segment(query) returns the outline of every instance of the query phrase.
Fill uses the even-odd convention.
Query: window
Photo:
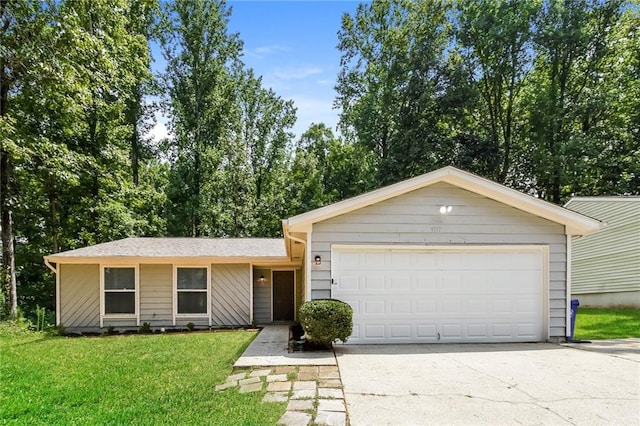
[[[136,302],[135,293],[136,289],[135,276],[135,268],[131,267],[104,267],[104,313],[107,315],[111,314],[118,315],[126,314],[134,315],[136,312]]]
[[[201,268],[177,268],[177,314],[183,315],[188,314],[205,315],[208,313],[207,304],[208,297],[207,270],[206,266]]]

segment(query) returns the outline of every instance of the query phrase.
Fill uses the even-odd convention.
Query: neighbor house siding
[[[567,208],[603,221],[606,225],[600,232],[577,239],[572,243],[572,294],[580,300],[582,305],[640,305],[640,198],[615,198],[605,197],[600,200],[591,198],[583,199],[573,199],[567,204]],[[620,293],[615,295],[606,293]]]
[[[271,276],[271,269],[266,269],[254,269],[254,290],[253,294],[254,300],[253,309],[254,307],[254,320],[259,324],[268,323],[272,321],[272,304],[271,293],[272,289]],[[261,284],[259,281],[260,276],[265,276],[265,282]]]
[[[148,322],[153,327],[168,326],[172,324],[173,316],[172,312],[173,308],[172,264],[141,264],[139,268],[140,292],[140,323]]]
[[[97,328],[100,326],[100,270],[99,265],[95,264],[84,265],[63,264],[59,265],[60,281],[60,323],[69,330]]]
[[[213,264],[211,267],[211,307],[212,325],[245,325],[250,324],[250,286],[252,285],[250,281],[250,264]]]
[[[323,264],[311,267],[311,299],[331,297],[331,244],[422,245],[545,245],[549,247],[549,317],[550,337],[565,337],[566,315],[566,238],[563,226],[446,183],[439,183],[359,209],[355,211],[314,224],[311,247],[313,256],[320,255]],[[442,216],[438,209],[444,205],[453,207],[452,213]]]

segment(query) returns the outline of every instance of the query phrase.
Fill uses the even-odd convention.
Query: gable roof
[[[463,171],[451,166],[443,168],[330,205],[284,220],[283,227],[286,236],[292,232],[305,232],[310,231],[312,224],[338,216],[440,182],[444,182],[475,193],[548,220],[564,225],[567,235],[586,235],[597,231],[602,227],[600,222],[581,214],[528,195],[476,175]]]
[[[251,238],[127,238],[114,241],[54,254],[46,257],[47,261],[61,263],[83,259],[108,258],[202,258],[235,259],[246,258],[265,260],[284,260],[288,259],[283,239]]]

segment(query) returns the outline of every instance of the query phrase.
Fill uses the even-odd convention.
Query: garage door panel
[[[407,273],[400,273],[400,271],[397,275],[393,275],[389,278],[388,282],[387,289],[393,291],[412,291],[412,276]]]
[[[542,340],[543,296],[542,255],[540,250],[506,249],[493,249],[487,246],[486,250],[447,250],[369,249],[363,248],[358,251],[334,251],[332,297],[346,301],[354,310],[354,332],[350,339],[351,343],[462,341],[521,341]]]

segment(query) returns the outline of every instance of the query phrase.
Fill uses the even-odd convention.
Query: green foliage
[[[36,321],[35,327],[36,331],[41,332],[45,331],[45,327],[46,309],[43,307],[37,306],[36,311],[37,316]]]
[[[576,327],[574,335],[576,339],[618,339],[625,338],[640,337],[640,309],[634,308],[599,308],[579,307],[576,318]]]
[[[195,324],[192,322],[190,322],[186,324],[187,329],[191,332],[195,330]]]
[[[46,337],[41,333],[25,332],[5,333],[4,322],[0,325],[0,423],[31,424],[174,424],[275,425],[286,409],[284,403],[261,404],[264,393],[213,392],[212,387],[217,383],[223,383],[232,370],[234,362],[254,337],[256,333],[240,332],[183,334],[177,333],[124,336],[116,339],[107,337],[83,338]]]
[[[150,323],[146,322],[144,322],[138,329],[138,333],[141,334],[148,334],[152,333],[151,327]]]
[[[299,309],[299,317],[302,326],[308,339],[313,342],[326,346],[330,346],[334,341],[339,340],[346,342],[348,338],[352,333],[353,321],[353,309],[346,303],[338,300],[328,299],[320,299],[306,302],[301,305]]]

